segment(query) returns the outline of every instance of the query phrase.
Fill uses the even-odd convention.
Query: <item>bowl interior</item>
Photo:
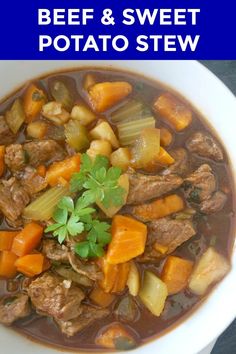
[[[86,61],[0,61],[0,75],[3,83],[0,88],[0,99],[28,80],[55,70],[86,66],[109,67],[132,71],[157,80],[179,92],[203,114],[214,128],[220,137],[231,159],[232,167],[235,173],[236,165],[235,132],[234,128],[236,116],[236,100],[234,95],[210,72],[200,64],[194,61]],[[234,248],[232,259],[232,269],[230,273],[214,290],[203,304],[189,317],[174,329],[156,340],[150,342],[134,351],[140,354],[156,351],[160,354],[172,353],[179,354],[195,354],[203,348],[220,334],[234,318],[236,314],[236,306],[235,302],[236,284],[235,280],[236,272],[236,253]],[[55,349],[44,347],[27,340],[9,329],[1,327],[0,332],[0,338],[5,354],[11,354],[16,351],[20,354],[27,352],[51,354],[55,353]]]

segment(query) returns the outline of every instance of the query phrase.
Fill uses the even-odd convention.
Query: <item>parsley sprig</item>
[[[111,241],[111,235],[109,231],[111,225],[106,222],[98,220],[94,217],[96,210],[92,205],[96,202],[101,202],[105,208],[122,205],[125,191],[118,183],[119,178],[121,174],[121,169],[114,167],[109,167],[109,160],[104,156],[97,156],[94,163],[86,153],[82,155],[80,172],[73,174],[70,183],[71,193],[82,192],[81,196],[75,201],[69,196],[62,198],[58,204],[53,216],[54,223],[48,226],[45,231],[52,232],[53,236],[58,238],[60,244],[70,237],[77,236],[86,231],[86,239],[76,244],[74,250],[77,254],[83,258],[100,257],[104,254],[104,247]]]
[[[82,162],[80,172],[76,173],[72,177],[70,185],[72,192],[78,192],[84,189],[85,191],[83,194],[84,198],[91,203],[98,201],[102,202],[105,208],[112,206],[118,206],[122,205],[124,197],[124,189],[118,184],[118,180],[121,175],[121,169],[117,167],[109,167],[109,161],[107,157],[101,155],[97,156],[94,163],[87,154],[82,154]]]

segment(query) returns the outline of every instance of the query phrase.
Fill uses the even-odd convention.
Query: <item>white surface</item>
[[[0,75],[1,79],[0,98],[20,84],[43,73],[56,69],[84,66],[100,66],[119,67],[143,74],[164,83],[177,90],[198,108],[209,120],[224,141],[234,167],[236,167],[235,130],[236,108],[236,100],[232,93],[211,73],[205,67],[194,61],[92,61],[88,62],[78,61],[1,61],[0,66]],[[131,353],[146,354],[155,352],[159,354],[195,354],[204,348],[218,336],[230,323],[234,319],[236,312],[236,304],[235,300],[236,288],[235,278],[236,274],[236,253],[234,249],[233,262],[233,267],[230,273],[217,287],[208,299],[194,314],[172,331],[155,341],[151,342],[140,348],[136,349]],[[40,354],[48,354],[55,353],[54,349],[44,348],[25,339],[5,328],[1,327],[0,332],[0,341],[5,354],[23,354],[27,353]]]
[[[213,341],[212,343],[208,345],[205,349],[201,350],[198,354],[210,354],[214,346],[216,341]]]

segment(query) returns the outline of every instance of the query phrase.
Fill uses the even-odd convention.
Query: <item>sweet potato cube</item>
[[[117,215],[113,218],[111,230],[112,235],[112,239],[108,247],[107,257],[107,261],[112,264],[117,264],[126,262],[137,256],[143,254],[146,242],[147,232],[147,226],[144,224],[130,217],[125,216],[121,215]]]
[[[183,290],[187,286],[189,277],[190,277],[193,267],[193,262],[190,261],[179,257],[172,256],[168,256],[163,268],[161,277],[164,282],[167,286],[169,296],[170,295],[175,294]]]

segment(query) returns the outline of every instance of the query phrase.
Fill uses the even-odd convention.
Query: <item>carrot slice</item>
[[[89,96],[92,106],[95,111],[99,113],[103,112],[109,108],[110,108],[116,104],[129,95],[132,91],[132,87],[128,82],[124,82],[120,81],[122,82],[104,82],[98,83],[92,86],[89,90]]]
[[[115,296],[111,294],[105,292],[100,288],[99,287],[93,289],[89,296],[92,301],[96,304],[102,307],[107,307],[112,303],[115,298]]]
[[[110,349],[124,350],[128,350],[133,348],[137,345],[134,339],[128,331],[121,324],[117,323],[112,323],[114,324],[109,325],[106,329],[99,333],[95,341],[96,345],[97,345]]]
[[[15,237],[19,232],[20,231],[0,231],[0,251],[9,250],[7,251],[11,250],[12,244]]]
[[[12,252],[16,254],[18,256],[23,256],[33,251],[39,244],[43,234],[43,228],[41,225],[34,223],[28,223],[24,228],[14,239],[12,246]]]
[[[59,184],[61,178],[62,178],[67,181],[69,181],[73,173],[78,172],[79,172],[80,168],[80,156],[81,155],[77,154],[62,161],[53,163],[49,168],[46,174],[46,179],[49,185],[52,186]]]
[[[45,177],[46,173],[46,167],[43,165],[39,165],[37,169],[37,174],[42,177]]]
[[[139,255],[143,253],[145,246],[147,234],[147,226],[144,224],[130,217],[125,216],[121,215],[117,215],[113,218],[111,230],[112,235],[112,239],[108,247],[107,258],[108,263],[113,264],[117,264],[126,262]]]
[[[10,251],[5,250],[0,253],[0,276],[8,278],[12,278],[16,275],[17,271],[15,264],[16,261],[18,257],[13,253]]]
[[[106,256],[99,259],[98,263],[102,270],[104,275],[103,279],[99,282],[99,286],[102,288],[105,293],[116,293],[120,292],[124,290],[126,286],[129,273],[130,269],[130,263],[115,264],[111,264],[107,261],[107,257]]]
[[[5,151],[5,147],[6,146],[2,145],[0,147],[0,177],[2,176],[5,170],[5,163],[4,159]]]
[[[173,256],[168,256],[168,257],[164,265],[161,276],[162,279],[167,286],[168,291],[168,295],[175,294],[181,291],[187,286],[188,282],[188,280],[192,272],[193,266],[193,262],[190,261],[179,257]]]
[[[161,145],[165,147],[171,144],[173,137],[171,133],[167,128],[163,127],[161,127],[160,130],[160,141]]]
[[[154,110],[162,117],[166,120],[174,127],[176,131],[181,131],[188,127],[192,121],[192,113],[190,109],[181,101],[170,93],[164,93],[158,97],[154,103]]]
[[[133,207],[133,213],[136,217],[145,222],[161,218],[177,212],[183,209],[184,207],[184,202],[182,198],[176,194],[173,194],[166,197],[159,199],[156,200],[150,203],[141,204]]]
[[[130,269],[130,263],[128,262],[124,262],[126,263],[118,264],[118,272],[112,291],[112,293],[118,293],[124,290],[126,286]]]
[[[32,277],[41,273],[44,269],[44,263],[45,257],[40,253],[35,253],[37,254],[32,254],[26,255],[17,259],[15,263],[17,270],[18,271],[29,277]]]
[[[118,265],[113,265],[107,262],[107,261],[106,257],[101,257],[100,259],[99,257],[98,263],[101,268],[103,272],[103,278],[99,283],[100,287],[107,293],[111,292],[115,283],[115,280],[118,274]]]
[[[27,89],[24,96],[23,101],[23,106],[25,113],[27,122],[30,122],[36,118],[40,112],[43,106],[46,102],[46,97],[45,93],[34,84],[31,84]]]

